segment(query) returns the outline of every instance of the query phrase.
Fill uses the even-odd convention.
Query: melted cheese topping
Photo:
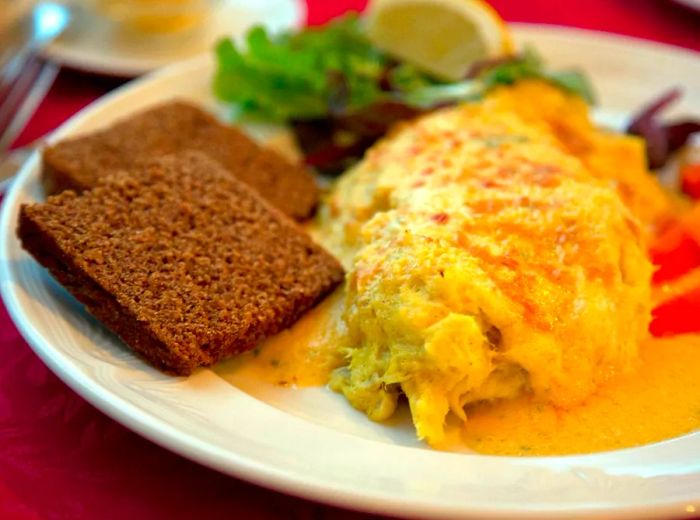
[[[344,319],[348,333],[339,338],[339,348],[348,354],[343,366],[334,372],[329,385],[372,419],[381,420],[391,416],[402,393],[407,396],[418,437],[435,446],[443,444],[445,418],[452,415],[466,422],[465,406],[480,401],[514,397],[528,392],[563,409],[578,405],[608,379],[635,369],[639,342],[646,337],[650,311],[651,265],[645,253],[644,226],[624,201],[621,188],[628,185],[616,174],[648,176],[637,140],[610,135],[591,126],[581,100],[544,83],[528,82],[500,91],[480,102],[440,110],[397,129],[367,152],[364,159],[340,178],[321,210],[319,234],[329,249],[344,259],[347,271]],[[517,110],[520,106],[538,107],[532,112]]]
[[[342,177],[332,191],[313,230],[316,237],[344,261],[348,274],[346,286],[290,329],[234,363],[235,370],[283,387],[329,384],[375,421],[386,419],[395,411],[400,393],[407,395],[418,437],[443,450],[467,448],[490,454],[543,455],[590,452],[635,446],[676,436],[700,428],[700,337],[648,340],[651,266],[644,252],[646,232],[667,215],[670,202],[646,170],[640,141],[599,131],[591,124],[582,101],[538,82],[524,82],[498,91],[483,102],[441,111],[400,129],[369,151],[364,161]],[[655,293],[656,302],[668,297],[672,287]]]

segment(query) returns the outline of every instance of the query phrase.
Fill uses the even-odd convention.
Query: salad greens
[[[580,95],[591,105],[594,101],[593,89],[585,76],[577,70],[567,70],[553,72],[546,70],[540,57],[532,47],[526,47],[521,54],[478,63],[468,78],[463,81],[429,86],[427,85],[407,91],[403,94],[402,99],[411,105],[426,108],[453,102],[476,100],[491,89],[501,85],[512,84],[520,80],[528,78],[536,78],[548,81],[567,91]]]
[[[216,49],[218,68],[214,82],[215,93],[220,99],[238,104],[245,115],[273,120],[310,119],[327,116],[340,101],[345,111],[356,110],[376,102],[389,100],[425,108],[478,97],[493,87],[531,77],[546,79],[593,102],[591,86],[580,72],[572,70],[554,73],[547,71],[538,55],[532,48],[508,60],[500,60],[477,76],[458,83],[447,83],[436,80],[409,64],[397,62],[372,45],[363,32],[360,20],[356,15],[348,15],[320,28],[313,28],[272,37],[261,27],[254,28],[247,35],[245,45],[237,46],[229,39],[221,40]]]
[[[372,103],[382,95],[381,82],[387,63],[387,56],[371,45],[363,34],[356,15],[337,20],[319,29],[309,29],[272,38],[262,27],[253,28],[248,34],[244,45],[239,48],[229,39],[221,40],[216,49],[218,69],[214,82],[215,93],[221,99],[239,104],[244,114],[264,119],[287,120],[295,118],[308,119],[326,116],[333,101],[340,95],[347,96],[346,104],[352,108],[358,108]]]
[[[477,99],[496,86],[513,83],[524,78],[541,78],[593,102],[590,84],[580,72],[573,70],[549,72],[535,51],[529,48],[519,55],[502,57],[477,63],[464,80],[450,83],[438,80],[409,63],[397,61],[373,45],[364,33],[359,17],[353,14],[335,20],[325,26],[272,36],[259,26],[251,30],[242,45],[237,45],[229,39],[222,40],[216,47],[217,67],[213,87],[217,98],[235,105],[242,118],[288,123],[293,126],[309,163],[325,171],[339,169],[383,134],[391,124],[441,106]],[[342,134],[341,143],[335,138]]]

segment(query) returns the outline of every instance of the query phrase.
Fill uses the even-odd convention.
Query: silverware
[[[15,175],[35,150],[39,148],[41,144],[37,142],[25,147],[20,148],[10,151],[0,162],[0,194],[2,194],[9,186]]]
[[[23,129],[50,88],[60,68],[57,64],[43,60],[34,54],[25,65],[23,72],[10,88],[5,97],[0,103],[0,154],[8,149],[11,144]]]
[[[0,0],[0,6],[6,14],[14,7],[14,12],[9,14],[0,28],[0,194],[7,186],[10,178],[17,172],[27,155],[22,151],[8,152],[10,146],[25,126],[50,88],[59,70],[59,66],[40,57],[40,53],[44,46],[64,30],[71,18],[71,8],[66,4],[46,1],[34,2],[20,1],[16,3]]]
[[[3,15],[0,19],[0,76],[2,84],[9,84],[19,74],[23,61],[29,53],[37,53],[64,30],[70,22],[72,10],[70,4],[52,1],[16,0],[0,0],[0,11]]]
[[[7,96],[0,105],[0,194],[6,189],[10,180],[19,169],[28,156],[26,152],[30,146],[10,152],[9,147],[19,134],[32,116],[50,88],[59,70],[59,66],[53,63],[42,60],[35,56],[26,66],[25,70],[15,83]]]

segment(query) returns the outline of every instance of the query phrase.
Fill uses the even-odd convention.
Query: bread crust
[[[306,235],[295,223],[229,174],[216,162],[199,152],[187,151],[145,163],[132,171],[114,172],[101,185],[80,195],[70,190],[50,198],[46,203],[21,206],[17,232],[23,246],[89,311],[157,369],[185,376],[197,367],[212,364],[225,357],[254,347],[259,341],[288,327],[342,281],[344,273],[339,263]]]
[[[47,195],[57,194],[68,188],[78,192],[95,187],[108,172],[132,167],[141,162],[187,149],[200,151],[221,163],[228,172],[254,189],[269,202],[294,219],[303,220],[311,216],[318,202],[319,190],[312,174],[302,165],[292,163],[274,151],[260,146],[236,128],[221,123],[211,114],[188,102],[177,100],[156,106],[123,119],[105,129],[59,142],[44,149],[42,157],[42,182]]]

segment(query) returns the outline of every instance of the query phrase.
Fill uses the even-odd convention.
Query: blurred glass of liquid
[[[146,35],[182,33],[191,31],[203,25],[213,9],[216,0],[92,0],[93,7],[98,14],[105,17],[118,24],[124,29],[141,33]]]

